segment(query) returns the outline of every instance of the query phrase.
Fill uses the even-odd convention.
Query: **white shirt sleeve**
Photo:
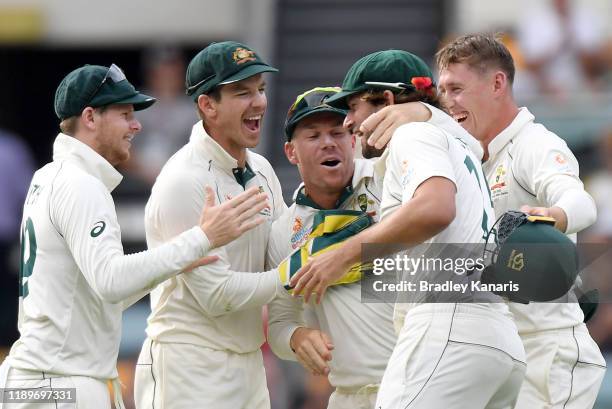
[[[220,260],[182,275],[183,280],[202,309],[212,316],[218,316],[240,310],[263,306],[275,297],[281,286],[278,271],[272,270],[260,273],[254,272],[236,272],[231,270],[224,246],[213,250],[208,255],[219,256]],[[155,235],[156,242],[179,234],[186,228],[199,220],[204,200],[204,191],[197,188],[202,183],[197,183],[187,174],[175,174],[158,181],[152,199],[147,205],[146,218],[147,237]],[[210,185],[215,186],[212,179]],[[178,196],[182,200],[175,200]]]
[[[449,143],[444,132],[429,123],[410,123],[401,126],[396,130],[392,140],[386,166],[387,172],[391,172],[391,178],[400,186],[402,194],[402,203],[410,200],[419,186],[428,179],[434,177],[443,177],[457,184],[449,155]],[[387,183],[387,175],[384,182]]]
[[[214,263],[201,267],[183,275],[183,280],[202,309],[212,316],[219,316],[241,310],[261,307],[269,303],[280,293],[285,291],[282,287],[277,269],[261,272],[238,272],[232,271],[230,266],[227,262],[227,255],[224,248],[219,248],[212,251],[209,255],[217,255],[221,258]]]
[[[268,342],[273,352],[280,358],[286,360],[298,360],[290,345],[290,341],[293,334],[298,328],[305,327],[303,315],[303,302],[302,298],[294,298],[287,292],[283,290],[283,292],[279,292],[279,296],[270,302],[268,306]]]
[[[284,288],[278,293],[278,297],[271,301],[268,307],[268,342],[272,350],[279,358],[287,360],[297,360],[295,355],[290,346],[290,341],[293,334],[297,328],[305,326],[303,315],[303,303],[301,298],[293,298]],[[286,240],[285,235],[278,233],[276,235],[277,229],[288,229],[282,224],[287,221],[282,218],[273,223],[268,246],[267,263],[269,267],[277,267],[286,257],[290,255],[287,251],[288,247]]]
[[[51,217],[59,232],[64,238],[79,268],[90,286],[103,301],[110,303],[118,303],[146,289],[152,289],[159,283],[176,274],[193,262],[205,255],[210,247],[209,241],[199,226],[192,227],[171,241],[153,250],[129,255],[124,254],[113,201],[109,193],[99,180],[87,176],[75,175],[55,185],[50,207]]]
[[[537,135],[528,144],[524,142],[518,145],[512,169],[518,181],[523,187],[536,196],[536,200],[546,207],[556,206],[562,208],[566,214],[568,221],[566,232],[568,234],[575,233],[584,229],[594,223],[596,218],[596,208],[593,198],[584,190],[584,186],[579,177],[579,166],[577,160],[564,141],[555,135],[546,131]]]

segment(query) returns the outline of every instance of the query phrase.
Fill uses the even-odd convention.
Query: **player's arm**
[[[415,135],[400,135],[394,142],[393,148],[389,155],[386,177],[406,180],[402,196],[402,205],[392,214],[377,224],[346,241],[339,248],[316,257],[307,264],[293,277],[291,284],[296,286],[294,292],[303,294],[306,302],[313,292],[317,292],[317,300],[321,299],[330,283],[339,279],[353,263],[362,261],[361,243],[390,244],[381,248],[376,257],[387,255],[397,250],[395,245],[400,244],[405,248],[420,244],[445,229],[455,218],[455,197],[456,191],[455,180],[446,145],[445,137],[434,129],[404,128],[410,132],[421,132]],[[403,162],[410,164],[403,170]],[[411,172],[409,178],[405,172]]]
[[[334,346],[330,337],[319,329],[306,327],[303,321],[304,310],[302,300],[293,298],[286,293],[271,302],[268,306],[268,342],[272,350],[279,358],[287,360],[296,360],[313,375],[326,375],[330,372],[328,363],[332,358],[332,352]]]
[[[360,130],[364,136],[368,138],[368,144],[375,146],[377,149],[381,149],[387,145],[393,136],[396,130],[402,125],[413,122],[426,122],[454,135],[466,143],[478,158],[482,158],[483,154],[482,148],[479,142],[471,135],[456,121],[445,112],[426,103],[422,102],[410,102],[412,103],[396,104],[387,106],[368,117],[361,125]]]
[[[382,149],[388,144],[398,127],[404,124],[412,122],[425,122],[432,119],[432,113],[426,104],[418,102],[411,102],[409,103],[389,105],[370,115],[360,126],[360,131],[367,140],[368,144],[373,146],[377,149]]]
[[[331,352],[333,345],[328,335],[315,328],[308,328],[305,323],[303,302],[288,295],[287,291],[283,291],[273,300],[268,305],[268,342],[272,350],[279,358],[287,360],[297,360],[311,373],[317,375],[326,375],[329,371],[328,361],[331,360]],[[287,253],[289,236],[287,232],[287,219],[282,217],[273,223],[267,249],[266,262],[267,267],[278,267],[288,255]],[[314,322],[314,315],[311,310],[310,323]]]
[[[60,183],[54,187],[52,202],[52,219],[60,234],[65,238],[76,262],[92,289],[106,302],[117,303],[136,295],[181,272],[212,261],[205,257],[210,249],[225,242],[260,223],[249,220],[248,224],[238,223],[228,230],[220,227],[218,217],[230,223],[229,219],[237,217],[233,212],[238,208],[212,208],[200,212],[202,217],[208,213],[208,222],[201,219],[190,228],[169,242],[155,249],[131,255],[124,255],[121,243],[120,230],[112,204],[105,190],[90,178],[78,176],[65,183]],[[241,198],[246,206],[260,206],[257,194],[247,199]],[[232,214],[228,216],[225,212],[231,210]],[[210,234],[208,238],[205,230]]]
[[[182,279],[190,290],[196,301],[205,312],[212,316],[219,316],[246,309],[259,308],[273,300],[277,295],[285,291],[280,282],[279,275],[276,269],[263,272],[242,272],[232,271],[227,259],[227,255],[224,248],[214,249],[210,254],[218,256],[219,260],[208,265],[200,267],[183,275]]]
[[[566,234],[576,233],[588,227],[595,222],[597,215],[596,207],[593,198],[584,190],[584,186],[579,177],[579,166],[575,157],[563,141],[548,134],[539,134],[542,139],[529,144],[522,144],[519,152],[515,152],[515,161],[513,165],[513,172],[520,183],[536,196],[537,202],[544,203],[542,207],[523,206],[521,210],[527,213],[552,217],[556,219],[555,227]]]

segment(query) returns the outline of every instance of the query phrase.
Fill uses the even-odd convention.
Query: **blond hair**
[[[450,64],[461,63],[465,63],[471,68],[480,72],[484,72],[492,68],[499,69],[505,73],[510,83],[513,83],[515,75],[515,69],[513,57],[508,49],[502,42],[499,35],[491,34],[468,34],[459,37],[442,48],[436,53],[436,62],[439,70],[447,69]]]

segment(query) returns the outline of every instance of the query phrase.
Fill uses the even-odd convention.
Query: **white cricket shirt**
[[[22,227],[22,276],[20,285],[19,328],[21,336],[12,348],[8,358],[11,367],[74,376],[87,376],[106,379],[117,377],[116,364],[121,334],[122,301],[153,287],[204,255],[210,246],[201,228],[192,226],[174,240],[155,250],[124,256],[113,199],[110,193],[119,183],[122,177],[106,160],[87,145],[72,137],[60,133],[55,140],[53,161],[37,171],[33,177],[24,208]]]
[[[383,156],[386,169],[381,207],[381,217],[385,217],[402,205],[410,201],[417,188],[430,177],[443,177],[454,183],[456,188],[455,202],[456,217],[447,228],[427,241],[426,244],[438,244],[433,253],[439,253],[444,244],[482,243],[495,220],[486,181],[480,165],[482,150],[476,140],[472,137],[449,117],[431,106],[433,119],[444,124],[420,123],[411,123],[403,125],[397,129],[387,150]],[[401,324],[408,309],[420,305],[411,303],[397,303],[395,312],[397,321]],[[490,309],[509,316],[507,306],[501,302],[492,302],[484,304]],[[499,297],[489,293],[481,293],[477,296],[485,298],[481,301],[490,300],[500,301]],[[473,257],[471,253],[464,256]],[[461,253],[453,256],[460,257]],[[424,280],[429,279],[423,275]]]
[[[253,186],[258,186],[266,192],[271,207],[259,213],[266,221],[227,245],[210,253],[222,255],[222,260],[166,281],[153,291],[151,296],[152,310],[148,320],[147,335],[157,342],[189,343],[219,350],[247,353],[259,349],[264,340],[261,306],[273,299],[281,288],[277,272],[273,270],[264,272],[266,253],[270,236],[270,226],[286,209],[278,179],[268,161],[260,155],[247,150],[247,166],[244,172],[239,171],[237,161],[206,133],[201,121],[194,125],[189,142],[168,160],[156,181],[145,211],[145,228],[149,247],[154,248],[170,240],[198,221],[204,201],[204,189],[207,184],[215,190],[217,203],[223,202]],[[244,187],[236,178],[243,179]]]
[[[534,122],[534,116],[525,108],[521,108],[517,116],[510,125],[492,140],[488,147],[490,156],[483,166],[491,191],[496,216],[499,217],[508,210],[519,210],[522,205],[550,207],[557,206],[563,208],[568,218],[568,236],[576,242],[576,232],[588,227],[576,219],[575,210],[570,206],[565,205],[564,198],[568,193],[587,196],[585,203],[592,203],[592,209],[584,207],[580,210],[584,212],[594,211],[595,206],[589,195],[584,191],[583,184],[579,178],[579,168],[577,160],[563,140],[540,124]],[[520,333],[572,327],[583,322],[583,313],[576,302],[574,293],[570,291],[561,303],[531,303],[527,305],[515,303],[508,303]],[[568,302],[570,296],[574,302]]]

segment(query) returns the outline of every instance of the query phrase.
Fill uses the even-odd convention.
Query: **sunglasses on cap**
[[[390,82],[384,82],[366,81],[365,84],[371,87],[375,88],[379,88],[392,89],[396,91],[403,92],[407,90],[412,91],[416,90],[421,91],[426,91],[435,85],[430,77],[413,77],[410,84],[399,82],[392,83]]]
[[[325,100],[328,98],[341,91],[341,88],[337,87],[317,87],[306,92],[298,96],[296,100],[289,109],[288,116],[291,116],[297,109],[310,108],[314,108],[325,105]]]
[[[117,83],[121,81],[126,80],[126,77],[122,69],[113,63],[109,68],[106,73],[104,77],[95,89],[91,95],[88,99],[87,103],[90,103],[92,100],[100,90],[101,88],[109,79],[113,81],[113,83]]]

